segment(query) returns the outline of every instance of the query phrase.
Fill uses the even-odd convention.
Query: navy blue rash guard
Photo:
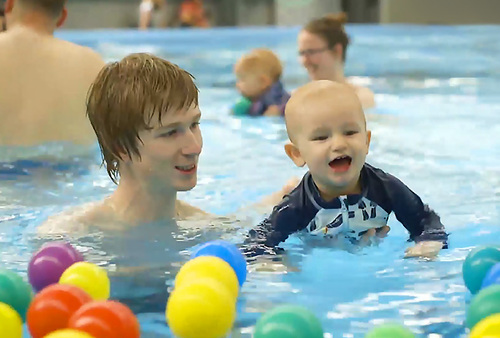
[[[303,231],[311,235],[319,235],[329,237],[342,235],[355,242],[368,230],[373,228],[377,229],[386,225],[390,214],[394,212],[396,217],[409,232],[410,240],[417,242],[431,240],[443,242],[443,246],[447,248],[447,240],[448,236],[439,217],[435,212],[422,202],[419,196],[412,191],[397,178],[377,168],[365,163],[360,174],[362,189],[361,194],[341,196],[328,202],[322,199],[310,173],[306,173],[299,185],[276,206],[270,216],[262,221],[257,227],[250,231],[245,251],[248,254],[257,254],[268,252],[280,243],[285,241],[292,233]]]

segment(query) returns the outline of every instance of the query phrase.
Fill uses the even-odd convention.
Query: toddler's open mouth
[[[329,163],[329,165],[333,170],[335,172],[343,172],[347,171],[350,167],[352,162],[352,158],[350,156],[344,155],[343,156],[339,156],[337,157]]]

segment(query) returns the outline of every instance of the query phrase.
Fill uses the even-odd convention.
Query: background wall
[[[500,23],[500,0],[380,0],[380,23],[407,23],[430,24],[477,24]]]
[[[301,25],[313,18],[332,12],[344,11],[348,13],[349,22],[366,23],[401,23],[424,24],[485,24],[500,23],[500,0],[205,0],[205,5],[211,15],[214,26]],[[68,1],[69,16],[65,28],[72,29],[137,27],[138,18],[138,8],[141,0],[72,0]],[[182,0],[168,0],[167,5],[159,12],[155,14],[154,24],[159,27],[176,26],[176,20],[177,8]]]

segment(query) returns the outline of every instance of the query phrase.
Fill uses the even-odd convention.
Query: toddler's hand
[[[374,238],[385,238],[390,230],[390,226],[383,226],[383,227],[375,229],[370,229],[365,233],[364,233],[360,239],[359,243],[362,245],[369,245]]]
[[[422,241],[409,248],[405,252],[405,258],[419,257],[428,258],[435,258],[443,247],[443,243],[438,241]]]
[[[267,110],[262,114],[265,116],[279,116],[281,115],[281,111],[279,107],[276,105],[271,105],[273,106],[269,106]]]

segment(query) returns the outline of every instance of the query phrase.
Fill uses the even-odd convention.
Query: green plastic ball
[[[290,305],[282,305],[271,310],[264,314],[257,322],[255,327],[254,338],[323,338],[323,331],[322,326],[318,318],[309,310],[300,306]]]
[[[23,280],[21,276],[11,271],[3,269],[0,269],[0,302],[10,305],[21,317],[24,322],[25,320],[26,313],[33,297],[32,289],[29,283]]]
[[[481,290],[472,300],[467,310],[466,319],[466,324],[469,329],[471,329],[480,321],[485,318],[489,316],[500,312],[500,285],[493,285],[488,287]]]
[[[484,278],[488,272],[496,263],[500,262],[500,249],[495,246],[482,246],[476,248],[469,253],[464,262],[462,268],[463,278],[466,286],[472,294],[476,294],[480,290]]]
[[[415,335],[405,327],[398,324],[385,324],[372,329],[364,338],[415,338]]]
[[[242,97],[237,101],[233,107],[233,115],[239,116],[243,116],[247,115],[252,103],[251,101],[244,97]]]

